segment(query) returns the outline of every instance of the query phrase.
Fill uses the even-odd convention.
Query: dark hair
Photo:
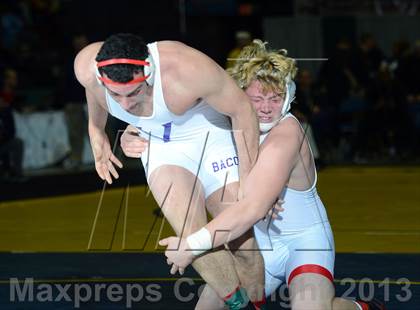
[[[148,55],[148,49],[142,38],[133,34],[123,33],[112,35],[105,40],[95,59],[97,62],[117,58],[126,58],[140,60],[145,60]],[[104,72],[108,77],[108,78],[116,82],[125,83],[133,79],[133,75],[140,72],[144,72],[142,66],[127,64],[112,64],[114,65],[105,66],[98,69],[101,76]]]

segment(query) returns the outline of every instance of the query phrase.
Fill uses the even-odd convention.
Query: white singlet
[[[182,115],[177,115],[168,110],[164,97],[162,89],[159,54],[156,42],[147,45],[155,66],[153,86],[153,114],[148,117],[140,117],[125,111],[105,89],[106,100],[110,114],[117,118],[138,128],[140,135],[149,140],[149,146],[141,158],[148,180],[152,172],[161,165],[176,165],[186,169],[198,177],[204,188],[206,198],[216,190],[225,185],[239,180],[238,171],[239,162],[236,151],[228,117],[216,111],[206,102],[202,100]]]
[[[285,210],[279,213],[280,218],[270,221],[261,221],[254,225],[254,233],[265,263],[265,282],[266,296],[268,296],[285,281],[289,283],[291,273],[299,267],[304,266],[320,266],[324,271],[319,273],[325,274],[325,268],[333,277],[334,261],[335,253],[333,236],[325,208],[317,192],[316,187],[317,176],[315,170],[315,179],[313,184],[308,190],[300,191],[285,187],[278,197],[284,201],[282,206]],[[292,117],[299,121],[289,112],[282,120]],[[268,133],[260,137],[260,145],[264,140]],[[319,268],[315,268],[314,272],[318,273]]]

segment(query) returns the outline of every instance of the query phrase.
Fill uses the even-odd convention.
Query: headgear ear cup
[[[289,78],[287,82],[286,83],[286,96],[283,104],[282,113],[283,116],[290,110],[291,104],[295,98],[296,86],[294,82],[294,81]]]
[[[151,86],[153,85],[154,79],[155,68],[152,56],[150,54],[145,61],[146,61],[150,64],[148,66],[144,66],[144,74],[145,76],[150,75],[146,80],[147,84],[148,84]]]

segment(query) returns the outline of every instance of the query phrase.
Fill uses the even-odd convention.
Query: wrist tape
[[[186,238],[187,243],[193,254],[193,255],[197,256],[211,249],[212,249],[212,241],[210,232],[204,227],[198,231],[190,235]]]

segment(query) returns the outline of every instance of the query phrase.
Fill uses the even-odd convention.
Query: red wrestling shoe
[[[381,301],[375,298],[371,299],[373,300],[367,301],[356,301],[357,304],[361,307],[362,307],[362,310],[387,310],[384,303]]]

